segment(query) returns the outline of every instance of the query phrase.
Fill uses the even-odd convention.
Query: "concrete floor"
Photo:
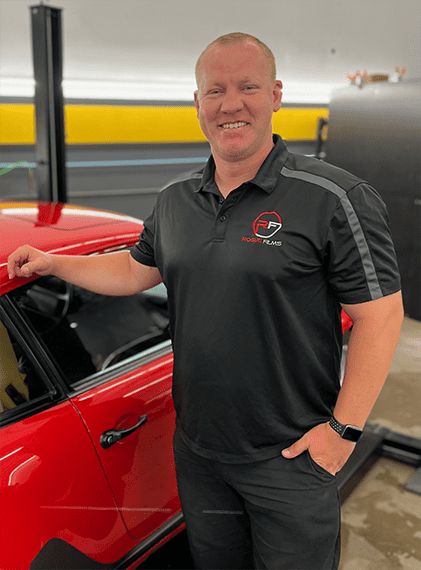
[[[421,495],[407,491],[405,487],[416,471],[414,467],[386,458],[381,458],[371,469],[358,486],[345,501],[342,507],[342,556],[339,570],[421,570]],[[421,437],[421,322],[406,318],[403,324],[398,345],[386,383],[367,421],[377,423],[394,431],[414,437]]]

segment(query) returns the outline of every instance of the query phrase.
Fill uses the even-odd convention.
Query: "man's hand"
[[[47,275],[52,272],[53,264],[52,258],[51,256],[32,247],[27,245],[20,247],[8,257],[8,274],[10,279],[17,277],[30,277],[35,273],[39,275]]]
[[[316,426],[309,431],[291,446],[283,450],[282,454],[285,458],[290,459],[296,457],[307,450],[315,462],[334,476],[345,464],[355,447],[355,443],[343,439],[330,427],[328,423],[324,423]]]

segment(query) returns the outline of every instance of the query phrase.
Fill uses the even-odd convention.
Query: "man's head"
[[[272,147],[272,114],[280,108],[282,83],[276,80],[276,69],[273,55],[267,46],[252,36],[245,34],[235,33],[222,36],[210,44],[200,56],[196,66],[196,75],[198,88],[195,94],[195,102],[201,128],[211,145],[214,157],[230,161],[242,161],[257,155],[267,155]]]
[[[276,67],[275,58],[269,47],[259,39],[251,35],[240,32],[233,32],[219,37],[208,45],[199,57],[196,64],[195,73],[197,86],[199,86],[200,70],[203,55],[211,48],[216,46],[219,47],[228,47],[240,44],[250,43],[255,45],[260,48],[265,59],[270,77],[273,82],[276,78]]]

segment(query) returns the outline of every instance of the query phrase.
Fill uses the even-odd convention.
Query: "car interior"
[[[71,385],[131,357],[139,355],[164,343],[169,344],[169,323],[166,290],[162,284],[150,290],[128,297],[118,297],[97,294],[65,282],[53,276],[48,276],[39,279],[15,293],[14,298],[32,328],[46,348],[63,374],[63,378]]]
[[[0,321],[0,413],[13,409],[21,405],[32,401],[39,397],[48,393],[49,389],[36,371],[27,355],[15,338],[12,332],[7,329],[4,323]]]

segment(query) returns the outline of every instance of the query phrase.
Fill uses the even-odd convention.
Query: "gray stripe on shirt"
[[[324,188],[339,197],[350,227],[360,255],[365,276],[372,300],[381,298],[383,295],[369,248],[364,233],[357,215],[345,191],[333,182],[325,178],[303,171],[296,171],[283,167],[280,173],[286,177],[301,180],[315,184]]]

